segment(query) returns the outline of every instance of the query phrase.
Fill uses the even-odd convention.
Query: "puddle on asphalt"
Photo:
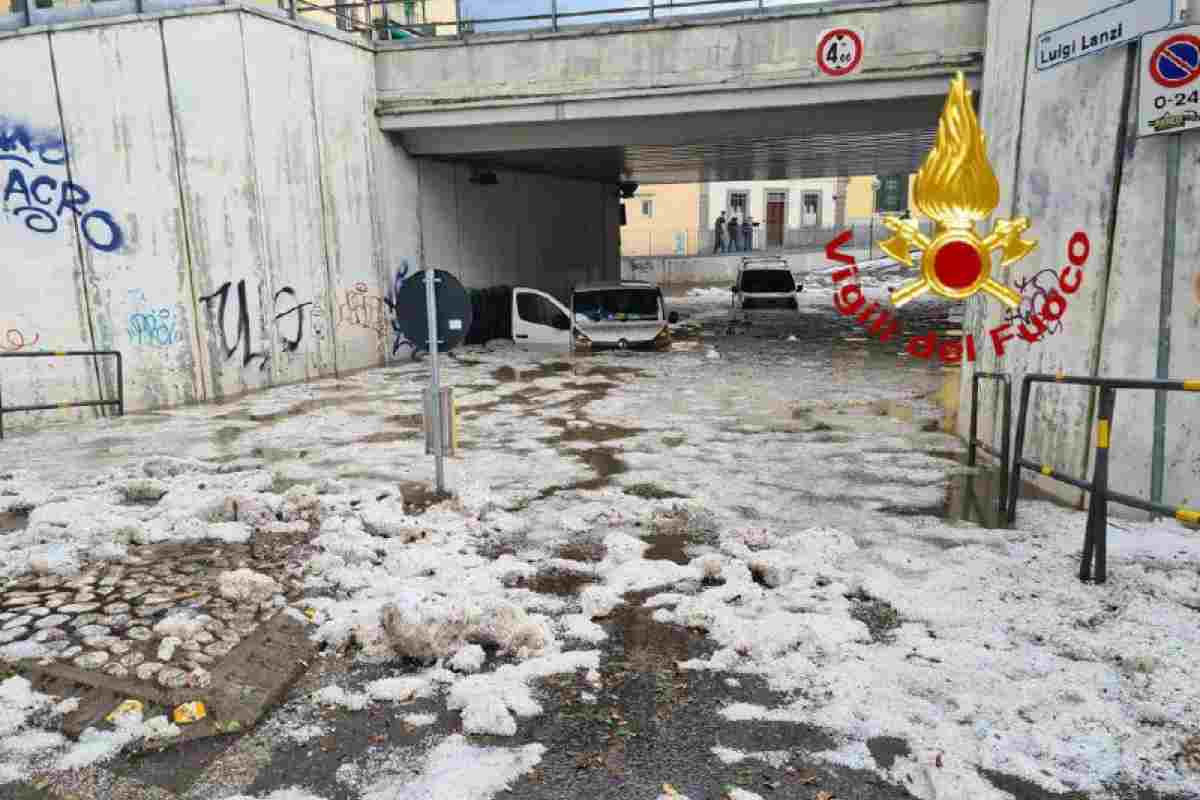
[[[502,366],[493,371],[492,375],[493,379],[501,383],[522,382],[531,382],[572,372],[576,369],[574,365],[566,362],[557,362],[548,364],[542,364],[529,369],[518,369],[511,366]]]
[[[557,548],[556,557],[568,560],[584,562],[598,562],[604,559],[607,553],[607,547],[601,542],[597,541],[585,542],[580,541],[563,545]]]
[[[431,484],[419,481],[401,481],[398,487],[402,496],[406,513],[417,515],[423,513],[430,507],[451,497],[447,494],[439,494]]]
[[[686,533],[663,533],[659,532],[645,539],[651,544],[642,556],[647,560],[667,560],[682,565],[687,565],[691,560],[686,552],[687,547],[691,544]]]
[[[537,574],[529,578],[521,578],[514,584],[514,588],[526,588],[538,593],[566,597],[576,595],[584,586],[596,583],[597,578],[593,575],[556,571]]]
[[[1004,529],[1009,527],[1006,520],[1007,510],[1000,507],[1000,488],[1003,476],[998,468],[983,468],[973,473],[949,476],[944,499],[941,503],[924,506],[895,504],[878,508],[879,512],[902,516],[931,516],[953,521],[973,522],[990,529]],[[1025,499],[1047,500],[1065,508],[1076,509],[1074,506],[1031,483],[1024,482],[1021,489],[1021,496]],[[929,454],[954,460],[965,460],[965,454],[949,451],[935,452]]]
[[[5,512],[0,512],[0,534],[14,533],[25,529],[28,523],[28,515],[7,511]]]
[[[645,429],[592,421],[586,418],[578,419],[555,418],[546,420],[546,424],[561,429],[561,434],[542,440],[549,444],[559,444],[565,442],[582,442],[603,443],[632,437],[645,432]]]
[[[707,641],[703,632],[671,624],[658,622],[653,619],[654,609],[645,607],[644,601],[661,590],[625,594],[624,603],[616,608],[609,617],[601,621],[607,628],[611,628],[614,647],[605,670],[623,669],[646,673],[657,673],[663,670],[673,670],[677,661],[684,661],[700,655],[703,649],[711,650],[715,645]]]
[[[371,434],[352,440],[351,444],[388,444],[416,440],[422,438],[422,432],[415,430],[408,430],[404,431],[382,431]]]

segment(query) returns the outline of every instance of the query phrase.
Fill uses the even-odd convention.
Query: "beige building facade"
[[[666,184],[641,186],[634,197],[625,201],[626,223],[622,228],[622,254],[628,256],[663,255],[701,255],[714,250],[715,222],[721,212],[742,222],[748,214],[754,226],[753,248],[762,250],[810,247],[822,231],[869,223],[872,217],[908,210],[913,175],[905,179],[907,192],[894,183],[871,176],[769,181],[714,182],[699,184]]]

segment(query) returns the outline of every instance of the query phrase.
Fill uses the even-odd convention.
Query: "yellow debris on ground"
[[[199,701],[194,701],[178,706],[173,713],[173,719],[176,724],[187,724],[196,722],[204,719],[207,715],[207,711],[203,703]]]

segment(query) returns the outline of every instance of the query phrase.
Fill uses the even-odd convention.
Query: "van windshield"
[[[794,277],[790,271],[781,269],[771,269],[767,270],[746,270],[741,273],[741,291],[749,293],[787,293],[794,292],[796,287]]]
[[[574,294],[574,310],[577,315],[582,315],[594,322],[613,320],[624,321],[656,320],[660,318],[659,292],[655,289],[621,289],[581,291]]]

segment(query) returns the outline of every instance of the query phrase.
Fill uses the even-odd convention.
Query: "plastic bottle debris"
[[[177,706],[173,713],[173,719],[176,724],[189,724],[202,720],[208,715],[204,704],[199,701],[194,701]]]
[[[108,714],[105,718],[107,722],[115,724],[121,719],[133,715],[141,716],[144,711],[144,707],[143,703],[135,699],[126,699]]]

